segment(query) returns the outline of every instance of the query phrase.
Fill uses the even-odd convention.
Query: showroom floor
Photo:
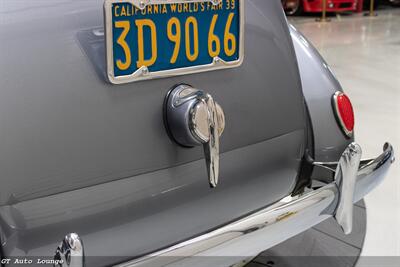
[[[332,17],[332,21],[328,23],[317,23],[313,17],[292,17],[288,20],[305,34],[308,38],[318,49],[335,72],[344,89],[353,101],[356,115],[356,140],[363,147],[364,157],[370,157],[381,153],[383,144],[387,141],[391,142],[398,154],[400,150],[400,8],[380,10],[378,17],[365,17],[361,14]],[[367,231],[362,256],[380,256],[393,255],[400,256],[400,171],[399,160],[393,166],[387,178],[382,185],[366,197],[367,217]]]

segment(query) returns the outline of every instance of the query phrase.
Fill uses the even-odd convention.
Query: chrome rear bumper
[[[334,181],[316,189],[310,189],[301,195],[289,196],[272,205],[208,233],[134,260],[116,266],[118,267],[167,266],[203,266],[205,258],[199,256],[207,256],[207,266],[230,266],[242,259],[255,256],[264,250],[277,244],[307,229],[332,216],[336,218],[345,233],[351,232],[352,224],[352,212],[353,204],[361,199],[381,182],[394,159],[394,151],[390,144],[385,144],[383,153],[375,159],[367,160],[361,160],[361,148],[357,143],[351,143],[343,153],[338,163],[314,163],[315,168],[321,170],[334,177]]]

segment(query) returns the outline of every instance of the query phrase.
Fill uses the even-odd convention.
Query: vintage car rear
[[[25,258],[37,263],[38,258],[63,260],[62,266],[162,266],[168,264],[228,266],[245,258],[256,256],[259,252],[296,234],[331,216],[335,216],[346,232],[351,231],[351,208],[353,201],[362,197],[380,180],[394,158],[391,146],[387,144],[382,155],[369,161],[360,161],[361,152],[353,137],[351,104],[341,92],[341,87],[326,64],[307,40],[287,23],[279,0],[179,1],[115,1],[109,0],[77,1],[5,0],[0,7],[0,52],[0,148],[0,208],[1,254],[3,258]],[[318,188],[312,187],[313,179],[323,183]]]

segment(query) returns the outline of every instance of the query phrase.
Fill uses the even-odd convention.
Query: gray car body
[[[345,138],[343,132],[337,125],[335,115],[332,106],[332,96],[338,91],[344,92],[342,88],[329,66],[321,56],[314,46],[292,25],[289,25],[299,68],[304,96],[305,97],[312,124],[314,139],[314,160],[324,162],[336,161],[340,156],[348,144],[354,140],[354,138]]]
[[[103,24],[102,0],[84,1],[43,1],[35,0],[17,1],[5,0],[0,7],[0,49],[1,53],[0,70],[0,219],[2,252],[4,256],[52,256],[57,245],[67,233],[78,232],[84,241],[87,266],[104,266],[131,259],[201,234],[273,203],[290,194],[296,186],[301,162],[307,147],[307,132],[312,128],[314,139],[314,154],[318,160],[336,161],[350,140],[344,137],[335,120],[330,101],[334,92],[341,89],[339,84],[314,48],[295,29],[289,29],[279,1],[246,0],[245,60],[240,68],[133,83],[117,86],[107,83],[105,77],[104,36],[96,34]],[[163,100],[169,89],[177,83],[187,83],[211,93],[225,110],[227,125],[222,140],[220,185],[215,189],[208,188],[205,167],[201,148],[182,148],[169,139],[164,128],[162,116]],[[312,123],[307,122],[307,106]]]

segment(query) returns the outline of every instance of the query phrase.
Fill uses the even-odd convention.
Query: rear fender
[[[313,45],[293,26],[289,25],[290,31],[294,46],[300,74],[303,91],[311,120],[314,139],[314,156],[316,161],[337,161],[346,147],[353,141],[353,138],[348,138],[344,136],[337,123],[333,111],[331,102],[333,94],[337,91],[344,91],[330,68]]]

